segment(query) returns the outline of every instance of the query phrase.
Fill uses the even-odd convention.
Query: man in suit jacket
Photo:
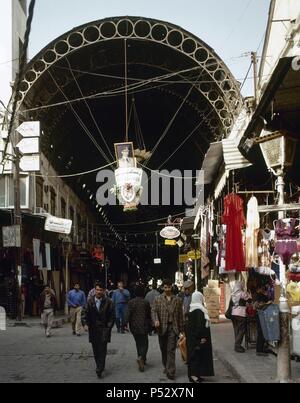
[[[89,332],[89,341],[92,345],[94,354],[95,361],[97,366],[96,372],[98,377],[101,378],[103,371],[104,372],[107,353],[107,345],[111,339],[111,333],[114,323],[115,317],[113,304],[111,300],[106,297],[106,292],[105,288],[102,284],[98,283],[95,286],[95,296],[89,299],[86,308],[83,312],[82,322],[85,327],[85,330]]]
[[[176,368],[175,361],[176,355],[177,337],[184,332],[184,328],[183,307],[181,299],[175,296],[172,291],[172,280],[164,280],[163,285],[164,293],[155,299],[153,310],[153,315],[155,322],[155,326],[157,329],[159,337],[159,342],[162,356],[162,360],[167,377],[171,380],[175,380]]]
[[[138,357],[137,361],[140,372],[144,372],[144,367],[146,362],[149,345],[149,341],[148,336],[150,330],[152,326],[151,311],[151,307],[148,301],[144,299],[145,294],[145,290],[143,286],[138,286],[135,290],[136,299],[135,298],[129,302],[128,307],[126,318],[136,343]]]

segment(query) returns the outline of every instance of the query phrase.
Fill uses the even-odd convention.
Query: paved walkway
[[[39,317],[27,317],[21,321],[8,319],[10,320],[7,321],[7,326],[10,327],[40,327],[41,325],[41,318]],[[58,312],[60,313],[56,314],[53,323],[53,328],[59,328],[66,324],[70,322],[70,315],[66,315],[62,312]]]
[[[214,350],[216,356],[235,376],[242,383],[275,383],[277,376],[277,357],[272,354],[267,357],[257,357],[255,348],[248,349],[245,354],[239,354],[234,352],[234,341],[233,328],[231,322],[226,321],[223,323],[213,326],[212,331]],[[292,368],[293,380],[298,383],[300,382],[300,363],[292,362]]]
[[[109,346],[106,369],[103,379],[98,380],[95,373],[95,365],[90,344],[86,334],[81,337],[72,336],[70,323],[62,328],[53,330],[53,338],[46,339],[42,329],[37,326],[27,327],[8,327],[7,331],[0,333],[0,382],[15,383],[85,383],[136,384],[150,383],[169,384],[189,384],[186,365],[182,362],[179,352],[177,352],[177,377],[175,382],[169,381],[163,373],[160,353],[157,336],[150,337],[150,344],[147,367],[145,373],[140,373],[137,368],[135,345],[131,334],[120,335],[113,331],[112,342]],[[222,362],[216,356],[214,361],[216,377],[208,379],[209,383],[235,383],[239,382]]]

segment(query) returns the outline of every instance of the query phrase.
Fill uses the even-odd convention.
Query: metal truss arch
[[[58,62],[72,54],[95,44],[127,39],[135,41],[153,42],[172,49],[182,56],[189,59],[195,67],[199,66],[199,70],[206,82],[197,84],[196,86],[201,95],[206,99],[209,106],[217,116],[219,120],[218,125],[215,118],[211,129],[221,125],[224,134],[229,133],[235,118],[243,102],[240,94],[239,85],[225,64],[208,45],[190,33],[175,25],[165,22],[152,19],[133,17],[116,17],[103,20],[92,22],[76,28],[56,39],[40,52],[29,64],[23,80],[18,98],[19,108],[34,87],[49,69],[55,66]],[[59,84],[63,86],[69,83],[68,77],[65,82]],[[53,94],[49,91],[51,99]],[[45,103],[46,99],[40,101]]]

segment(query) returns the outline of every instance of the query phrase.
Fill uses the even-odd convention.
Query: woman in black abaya
[[[188,374],[190,382],[196,383],[200,383],[204,381],[203,377],[213,377],[214,375],[213,357],[211,336],[210,327],[210,322],[207,309],[204,306],[204,297],[200,292],[196,291],[192,296],[192,301],[190,307],[190,312],[188,316],[187,335],[186,333],[187,342],[188,364]]]

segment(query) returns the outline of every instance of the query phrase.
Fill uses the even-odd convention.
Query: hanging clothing
[[[242,228],[246,222],[244,214],[243,205],[243,200],[236,194],[233,193],[226,196],[224,200],[224,213],[222,218],[223,224],[227,224],[226,241],[226,271],[231,271],[235,270],[239,272],[245,271],[245,258],[243,245]]]
[[[51,271],[52,270],[51,261],[51,251],[50,244],[46,243],[45,246],[46,262],[46,267],[48,271]]]
[[[297,219],[292,219],[287,223],[285,223],[284,220],[278,220],[275,227],[277,242],[276,240],[275,252],[280,256],[282,260],[285,265],[289,265],[291,258],[294,254],[298,253],[298,243],[299,231],[297,228]]]
[[[208,256],[208,246],[207,242],[209,233],[209,226],[207,214],[203,214],[201,218],[201,238],[200,242],[201,256],[201,278],[204,279],[209,276],[209,260],[207,254]]]
[[[38,239],[33,239],[33,244],[34,262],[34,266],[39,268],[41,264],[40,255],[40,240]]]
[[[272,246],[272,240],[273,242],[275,236],[275,232],[273,231],[260,230],[258,234],[258,269],[263,270],[267,270],[265,271],[271,270],[272,266],[272,256],[271,252]]]
[[[254,268],[258,267],[258,233],[260,226],[260,218],[258,208],[258,202],[256,197],[252,196],[248,203],[247,210],[247,218],[246,241],[246,268]]]

